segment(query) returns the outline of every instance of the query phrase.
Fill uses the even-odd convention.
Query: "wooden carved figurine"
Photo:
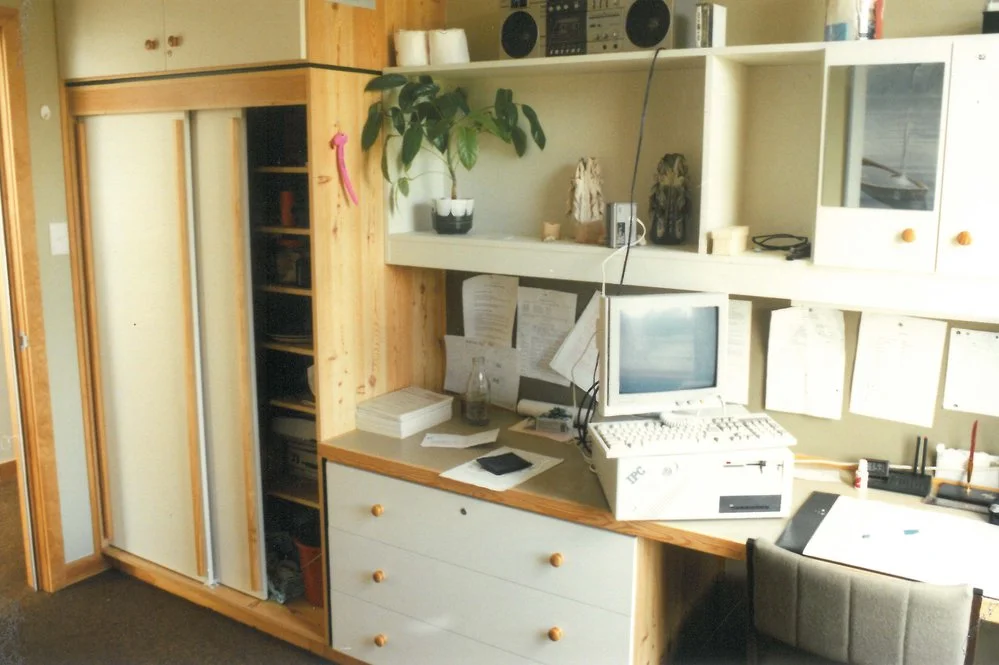
[[[566,214],[571,216],[576,223],[575,230],[575,241],[590,244],[604,244],[605,232],[603,219],[605,206],[602,191],[603,180],[600,165],[595,157],[579,159],[571,182]]]

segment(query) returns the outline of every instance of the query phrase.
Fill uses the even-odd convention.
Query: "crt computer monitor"
[[[666,411],[678,402],[720,397],[727,342],[728,296],[724,294],[702,293],[603,296],[598,327],[600,356],[599,413],[603,416],[632,415]]]

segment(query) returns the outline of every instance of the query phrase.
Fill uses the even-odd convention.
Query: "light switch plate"
[[[58,222],[54,223],[50,223],[50,251],[53,256],[66,255],[70,253],[68,226],[67,222]]]

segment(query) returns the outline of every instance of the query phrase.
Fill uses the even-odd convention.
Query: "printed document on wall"
[[[999,333],[961,329],[951,329],[950,336],[943,404],[945,409],[999,417]]]
[[[946,322],[916,318],[864,313],[861,319],[851,395],[850,411],[857,414],[926,427],[932,427],[936,406],[941,365],[947,328]]]
[[[793,307],[772,312],[767,354],[766,409],[802,414],[831,419],[841,419],[842,413],[845,366],[845,327],[843,313],[838,310],[812,307]]]
[[[727,403],[749,405],[749,384],[751,343],[752,301],[730,300],[728,315],[728,348],[722,396]]]
[[[503,408],[515,411],[519,389],[519,356],[516,349],[499,347],[458,336],[445,335],[446,363],[445,390],[460,394],[465,393],[472,366],[472,360],[479,356],[485,357],[486,373],[489,379],[492,403]]]
[[[597,377],[598,354],[596,341],[600,298],[599,293],[595,292],[573,328],[561,345],[550,363],[551,368],[583,390],[588,390],[593,384]]]
[[[575,318],[577,295],[570,293],[525,287],[519,287],[518,292],[517,325],[517,348],[521,355],[521,376],[542,380],[564,386],[570,386],[569,381],[551,368],[550,364],[562,343],[573,328]]]
[[[517,277],[494,275],[479,275],[464,280],[462,284],[462,303],[464,332],[465,338],[484,342],[503,347],[511,347],[517,304],[517,292],[519,281]]]

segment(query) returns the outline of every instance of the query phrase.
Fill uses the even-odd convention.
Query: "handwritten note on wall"
[[[768,410],[783,411],[839,420],[842,416],[845,363],[845,327],[843,313],[838,310],[810,307],[793,307],[772,312],[767,354],[766,404]]]
[[[945,409],[999,417],[999,333],[958,329],[951,329],[943,405]]]
[[[568,387],[569,381],[551,368],[550,364],[560,346],[574,326],[577,295],[569,293],[525,287],[520,287],[518,291],[517,330],[517,348],[521,356],[520,370],[522,376],[537,379]]]

